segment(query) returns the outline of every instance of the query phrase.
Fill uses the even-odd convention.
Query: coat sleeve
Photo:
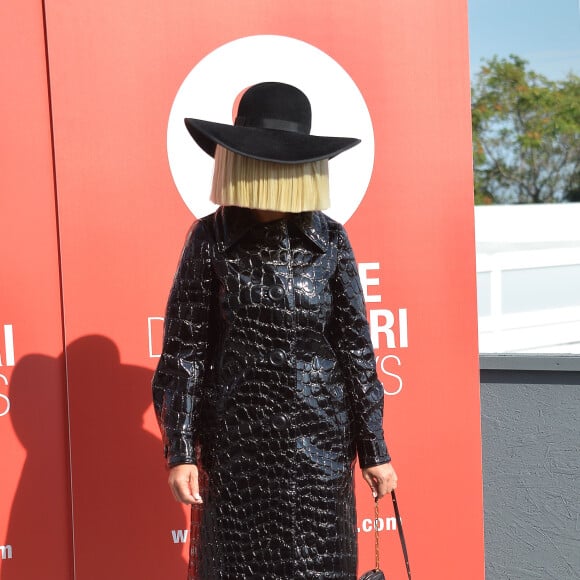
[[[169,295],[164,323],[164,332],[162,353],[152,381],[153,403],[162,436],[166,463],[168,467],[180,464],[196,464],[195,445],[198,439],[202,393],[205,375],[209,365],[210,347],[210,321],[211,299],[213,293],[213,279],[208,240],[203,222],[196,221],[188,233]]]
[[[352,248],[344,227],[339,225],[337,244],[338,251],[337,268],[330,282],[333,299],[333,312],[329,332],[329,339],[337,354],[350,394],[354,412],[355,434],[359,464],[361,468],[391,461],[384,438],[383,426],[383,414],[384,392],[383,387],[377,376],[375,359],[366,312],[366,308],[362,286]]]

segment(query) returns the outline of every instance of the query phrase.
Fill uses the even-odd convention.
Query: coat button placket
[[[287,301],[290,314],[289,343],[291,348],[286,357],[289,386],[293,394],[286,420],[286,429],[288,433],[289,445],[289,461],[295,471],[297,464],[297,445],[295,429],[296,424],[294,399],[297,391],[297,371],[295,359],[296,341],[296,308],[291,240],[287,222],[285,219],[282,224],[283,236],[284,256],[287,260],[288,273],[287,292]],[[293,473],[288,482],[288,493],[291,499],[292,511],[292,528],[291,535],[294,552],[297,547],[297,500],[296,483],[299,478],[297,473]]]

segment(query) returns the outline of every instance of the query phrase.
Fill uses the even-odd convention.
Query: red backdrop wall
[[[40,6],[22,3],[0,22],[0,36],[11,58],[8,73],[10,107],[3,108],[2,173],[2,245],[10,249],[2,267],[10,290],[3,292],[0,314],[0,345],[4,324],[13,327],[16,366],[6,367],[6,347],[1,348],[0,394],[15,400],[0,420],[5,457],[1,483],[0,532],[12,554],[1,561],[2,578],[32,579],[41,565],[45,578],[72,578],[72,553],[78,580],[136,577],[154,580],[186,575],[188,512],[174,502],[168,490],[158,434],[150,403],[150,381],[165,302],[185,234],[194,217],[179,196],[167,163],[166,133],[169,111],[182,80],[203,57],[225,43],[251,35],[280,35],[302,40],[324,51],[347,71],[364,96],[374,127],[375,157],[373,173],[366,197],[346,225],[359,262],[372,265],[369,293],[382,298],[368,303],[370,319],[384,323],[385,310],[393,314],[393,343],[381,334],[376,352],[386,390],[385,431],[400,481],[399,495],[415,578],[483,578],[483,545],[480,420],[476,323],[467,24],[467,6],[463,0],[373,2],[301,0],[274,4],[270,0],[151,3],[121,0],[111,3],[46,0],[46,27]],[[372,502],[366,484],[357,478],[360,570],[373,565]],[[406,577],[395,529],[380,532],[384,566],[393,580]],[[39,525],[50,527],[46,558],[28,560],[38,545]],[[40,471],[43,518],[27,466],[32,461]],[[64,376],[61,298],[64,308],[67,382]],[[394,515],[386,500],[380,507],[386,519]],[[20,404],[16,390],[30,394]],[[25,42],[15,31],[26,30]],[[57,204],[53,185],[53,153]]]
[[[0,438],[1,445],[0,498],[0,577],[4,580],[22,580],[44,576],[49,569],[51,578],[72,578],[72,541],[68,455],[68,435],[61,299],[48,87],[42,10],[40,4],[30,2],[0,3],[0,50],[2,66],[0,81],[0,253]]]

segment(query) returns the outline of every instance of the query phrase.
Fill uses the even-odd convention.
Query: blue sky
[[[531,69],[554,80],[563,79],[570,70],[580,76],[580,0],[468,0],[469,14],[471,65],[472,78],[480,67],[482,58],[488,58],[496,54],[501,57],[507,57],[511,52],[529,61]]]

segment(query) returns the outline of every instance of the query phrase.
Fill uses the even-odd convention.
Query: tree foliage
[[[526,61],[512,54],[508,59],[492,58],[483,64],[472,89],[472,116],[476,203],[537,203],[563,201],[578,201],[580,197],[580,77],[571,74],[563,81],[552,81],[530,70]]]

